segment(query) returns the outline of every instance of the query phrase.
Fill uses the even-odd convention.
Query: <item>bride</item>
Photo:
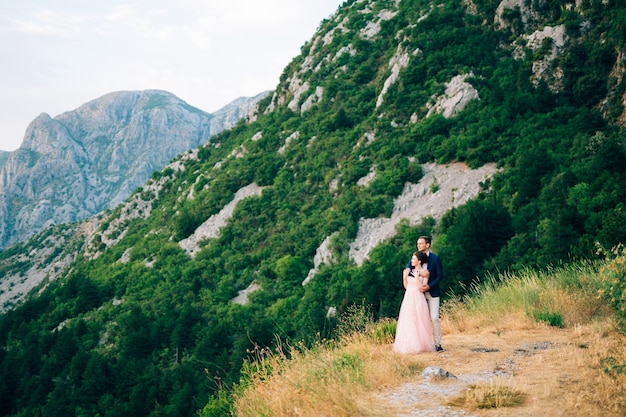
[[[396,352],[407,354],[436,351],[432,338],[431,322],[427,302],[424,294],[420,292],[419,287],[428,283],[429,273],[427,269],[428,256],[422,252],[415,252],[411,259],[411,267],[403,270],[403,283],[406,290],[401,304],[397,323],[395,339],[392,349]]]

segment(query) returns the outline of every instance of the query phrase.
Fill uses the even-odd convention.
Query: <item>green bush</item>
[[[564,327],[564,322],[563,317],[561,314],[550,311],[546,309],[542,311],[536,311],[532,313],[534,319],[539,322],[544,322],[548,324],[553,327],[560,327],[560,328]]]
[[[626,249],[621,243],[610,251],[606,252],[600,247],[598,253],[605,254],[609,261],[606,265],[601,268],[600,273],[603,277],[604,285],[602,292],[607,301],[614,311],[618,319],[621,330],[626,332]]]
[[[202,417],[225,417],[232,416],[232,398],[225,390],[219,390],[215,395],[210,398],[208,402],[199,414]]]

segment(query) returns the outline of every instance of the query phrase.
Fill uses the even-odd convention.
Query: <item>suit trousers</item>
[[[440,297],[432,297],[429,292],[425,292],[425,295],[429,309],[430,317],[432,322],[434,335],[434,339],[435,345],[441,345],[442,334],[439,316],[439,311]]]

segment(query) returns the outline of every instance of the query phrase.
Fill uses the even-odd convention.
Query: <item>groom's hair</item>
[[[416,241],[416,244],[419,239],[425,239],[423,240],[429,245],[431,245],[432,242],[431,237],[424,235],[419,237],[418,238]]]

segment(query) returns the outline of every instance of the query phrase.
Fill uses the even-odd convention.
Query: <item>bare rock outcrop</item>
[[[252,196],[260,195],[264,187],[261,187],[256,184],[251,184],[237,191],[233,200],[226,205],[220,212],[210,217],[196,229],[192,235],[185,239],[179,242],[180,247],[192,256],[199,250],[199,243],[203,240],[219,236],[219,229],[225,226],[228,220],[231,216],[238,202],[243,199]]]

